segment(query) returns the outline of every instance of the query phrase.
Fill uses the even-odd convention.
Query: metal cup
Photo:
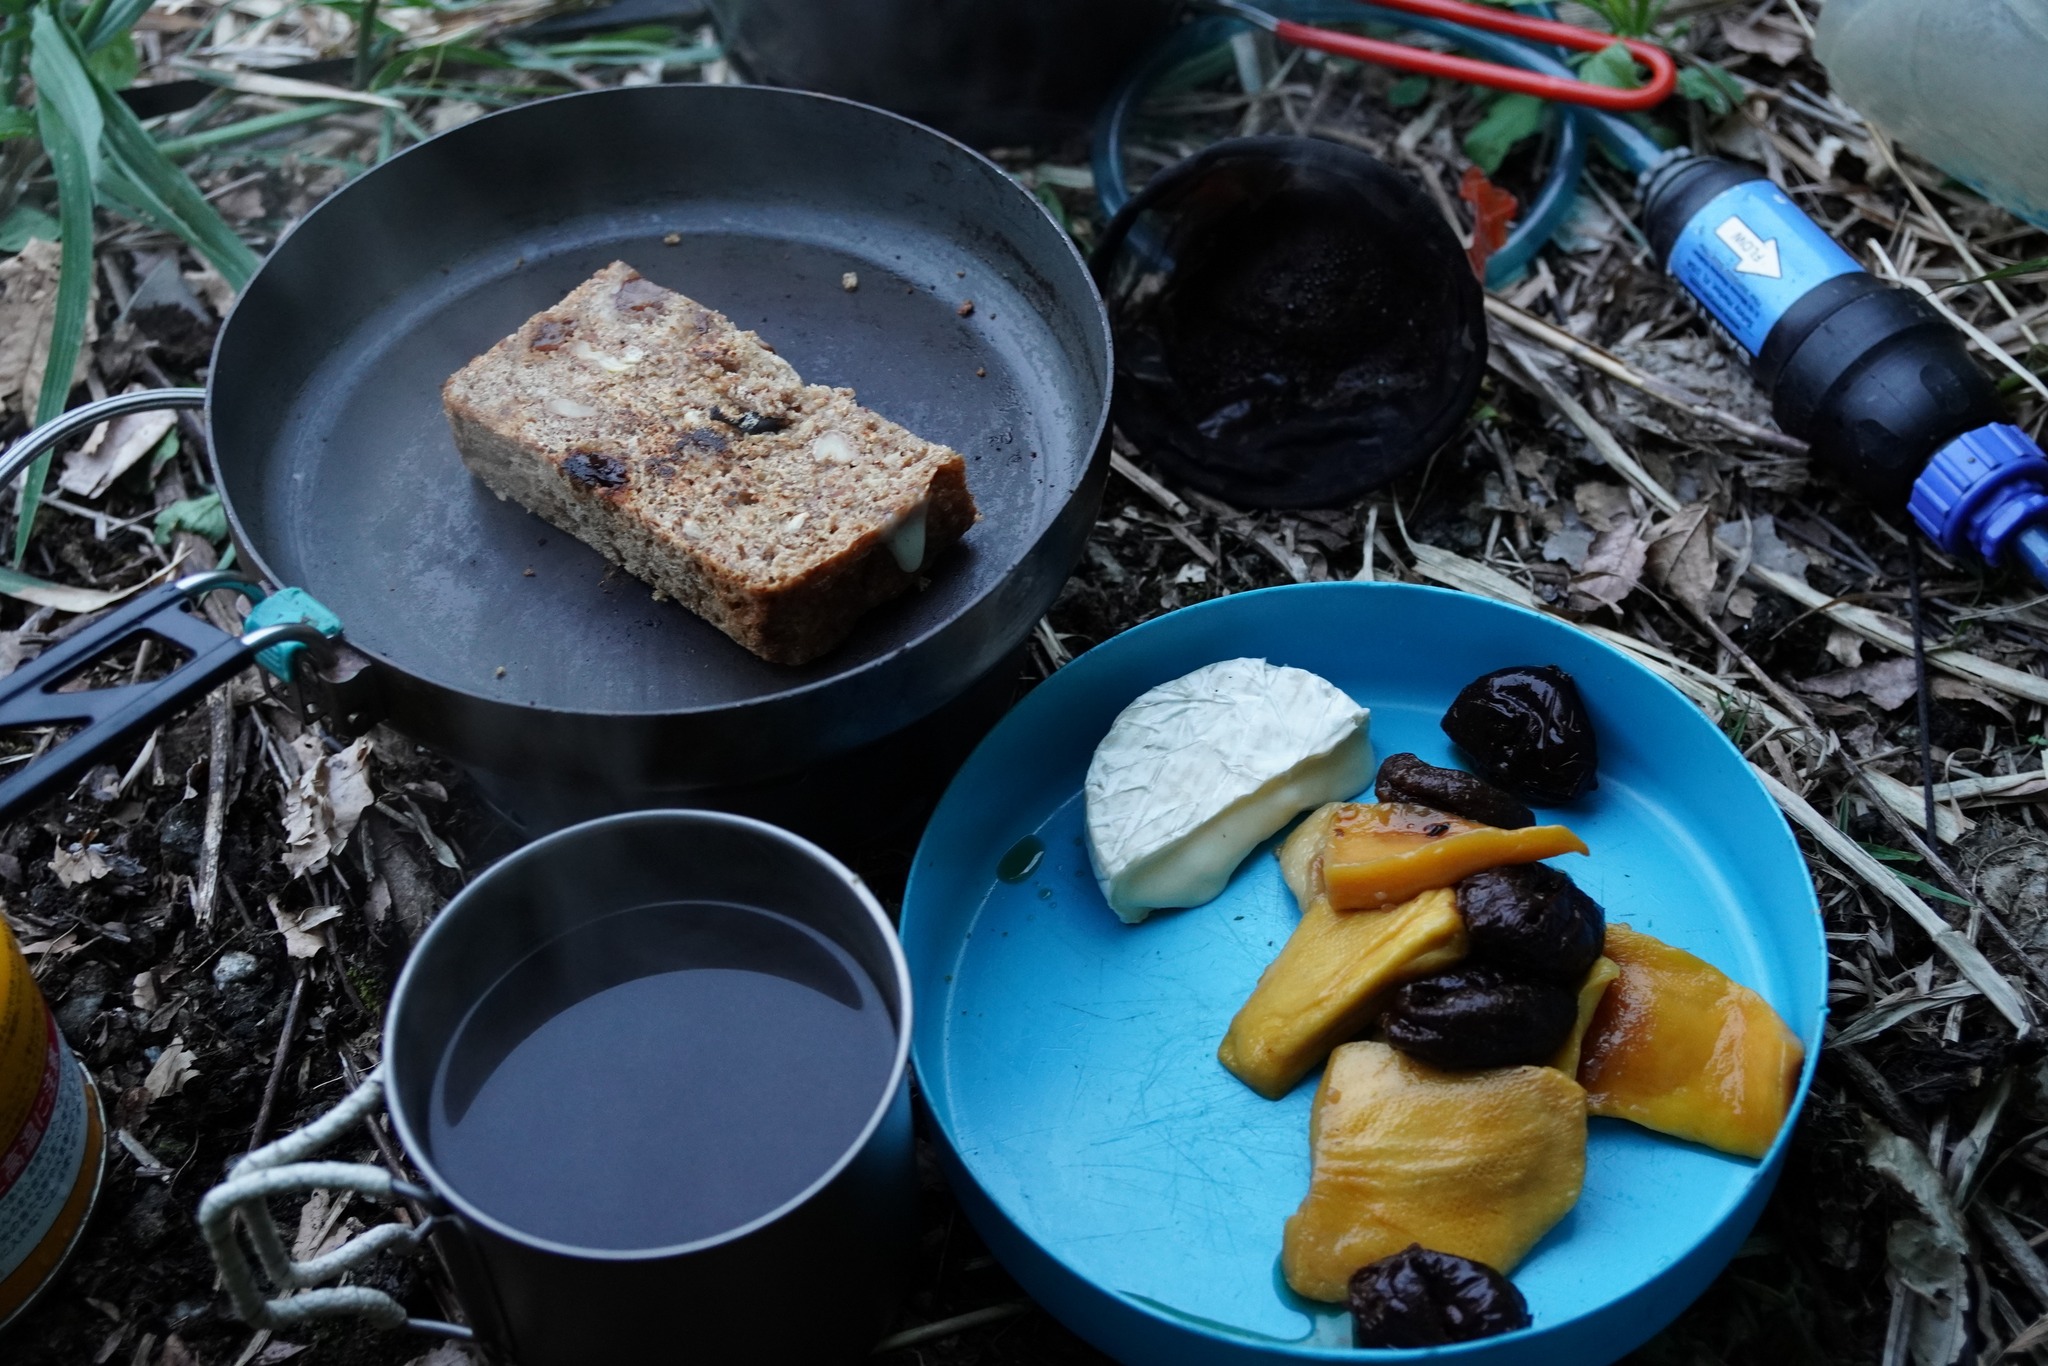
[[[392,996],[380,1072],[327,1117],[243,1159],[202,1202],[200,1220],[239,1313],[253,1325],[284,1328],[321,1316],[350,1315],[478,1341],[522,1366],[582,1366],[595,1361],[668,1359],[681,1351],[705,1361],[818,1362],[857,1355],[877,1341],[893,1315],[914,1231],[915,1174],[907,1076],[911,999],[907,968],[890,920],[857,875],[810,842],[754,819],[702,810],[622,814],[571,827],[527,846],[488,870],[451,902],[417,945]],[[734,1228],[689,1243],[637,1251],[571,1246],[515,1227],[479,1207],[436,1166],[428,1123],[436,1077],[469,1013],[506,974],[545,944],[617,912],[676,901],[756,908],[794,919],[842,949],[869,977],[893,1023],[896,1051],[866,1126],[802,1193]],[[472,1328],[411,1318],[391,1297],[359,1285],[305,1290],[288,1298],[266,1298],[233,1231],[238,1213],[265,1272],[280,1289],[310,1286],[387,1250],[432,1239]],[[385,1200],[415,1199],[434,1214],[419,1230],[387,1223],[311,1263],[293,1264],[265,1208],[269,1196],[321,1187],[344,1187]],[[371,1113],[381,1098],[426,1186],[417,1188],[379,1167],[300,1160]],[[669,969],[636,951],[605,975],[611,985]]]

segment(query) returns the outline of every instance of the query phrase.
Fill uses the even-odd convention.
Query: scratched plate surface
[[[1683,697],[1628,658],[1562,623],[1467,595],[1402,585],[1324,584],[1238,595],[1170,614],[1095,648],[1027,696],[963,768],[925,834],[901,922],[917,997],[914,1063],[973,1216],[1014,1275],[1076,1329],[1129,1362],[1249,1361],[1333,1355],[1354,1358],[1343,1316],[1293,1296],[1278,1273],[1282,1223],[1307,1189],[1310,1077],[1278,1103],[1256,1097],[1215,1062],[1217,1041],[1298,918],[1268,844],[1246,860],[1218,900],[1125,927],[1108,908],[1088,867],[1080,787],[1090,755],[1118,711],[1147,688],[1219,659],[1253,655],[1321,673],[1370,708],[1375,759],[1406,749],[1433,763],[1457,763],[1437,721],[1459,687],[1482,672],[1514,663],[1558,662],[1578,678],[1602,743],[1599,790],[1553,814],[1582,833],[1592,856],[1559,861],[1615,918],[1705,957],[1774,1005],[1815,1053],[1824,999],[1825,956],[1811,884],[1787,827],[1736,751]],[[1515,1272],[1535,1326],[1493,1342],[1406,1356],[1593,1362],[1621,1354],[1676,1314],[1733,1249],[1775,1175],[1777,1153],[1759,1165],[1611,1121],[1593,1120],[1583,1199]],[[1036,835],[1047,853],[1022,881],[1000,880],[996,867],[1019,840]]]

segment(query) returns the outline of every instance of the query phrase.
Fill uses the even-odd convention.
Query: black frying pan
[[[897,116],[832,98],[768,88],[688,85],[609,90],[538,102],[481,119],[404,153],[331,197],[282,239],[236,306],[219,339],[206,393],[215,471],[241,553],[273,584],[301,586],[341,617],[349,643],[370,657],[389,719],[420,740],[501,776],[662,791],[748,782],[792,771],[892,733],[941,707],[1016,646],[1055,597],[1086,537],[1100,493],[1110,371],[1108,323],[1081,256],[1033,198],[975,152]],[[811,382],[855,387],[863,404],[964,454],[982,521],[930,571],[930,584],[869,614],[849,641],[811,666],[765,664],[573,539],[487,492],[459,463],[439,403],[444,378],[615,257],[755,329]],[[30,666],[10,687],[50,687]]]

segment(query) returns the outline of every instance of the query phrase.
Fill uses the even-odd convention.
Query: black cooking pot
[[[1081,256],[1039,204],[984,157],[907,119],[826,96],[757,87],[680,85],[598,91],[520,106],[461,127],[390,160],[330,198],[281,240],[243,295],[219,338],[207,391],[121,397],[63,419],[68,429],[150,403],[207,404],[215,476],[246,569],[269,584],[299,586],[337,615],[386,716],[413,737],[509,784],[549,783],[604,795],[607,806],[718,804],[715,792],[782,779],[878,742],[939,711],[1012,653],[1054,599],[1086,539],[1100,494],[1111,370],[1107,319]],[[982,519],[930,572],[929,586],[870,612],[843,646],[807,666],[770,665],[473,479],[456,456],[438,396],[447,375],[614,258],[755,328],[812,382],[853,387],[878,412],[963,453]],[[0,682],[0,728],[91,723],[0,782],[0,812],[81,773],[94,754],[242,667],[259,646],[314,637],[310,625],[272,625],[258,640],[213,639],[184,606],[209,584],[138,599]],[[139,634],[170,636],[194,659],[168,679],[136,688],[60,693],[55,689]],[[29,435],[0,464],[1,479],[53,442],[51,429]]]
[[[749,78],[783,86],[826,92],[883,106],[982,146],[1043,141],[1083,130],[1136,58],[1164,33],[1181,7],[1180,0],[709,0],[730,60]]]

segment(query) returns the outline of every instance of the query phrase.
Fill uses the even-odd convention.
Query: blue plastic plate
[[[1146,689],[1216,660],[1250,655],[1320,673],[1369,707],[1376,756],[1408,749],[1435,763],[1455,762],[1437,722],[1460,686],[1491,668],[1555,662],[1577,678],[1600,736],[1599,790],[1559,815],[1587,840],[1592,856],[1560,860],[1610,914],[1712,962],[1764,995],[1806,1042],[1803,1102],[1820,1040],[1827,966],[1815,895],[1789,828],[1734,748],[1683,696],[1624,655],[1553,619],[1461,593],[1413,586],[1337,583],[1248,592],[1170,613],[1094,648],[1035,690],[988,736],[956,778],[927,829],[910,879],[901,925],[918,1004],[913,1059],[968,1215],[1016,1280],[1072,1329],[1130,1366],[1370,1358],[1596,1366],[1626,1353],[1675,1317],[1728,1262],[1760,1210],[1781,1165],[1785,1135],[1762,1163],[1728,1157],[1617,1121],[1593,1120],[1583,1198],[1513,1274],[1533,1313],[1532,1328],[1479,1343],[1415,1352],[1356,1352],[1343,1313],[1293,1296],[1277,1270],[1283,1222],[1307,1189],[1310,1078],[1278,1103],[1260,1099],[1221,1068],[1213,1054],[1227,1024],[1298,918],[1268,846],[1249,857],[1217,901],[1124,926],[1101,899],[1084,850],[1080,788],[1092,751],[1120,710]],[[1020,882],[997,877],[1007,851],[1034,834],[1047,854]]]

